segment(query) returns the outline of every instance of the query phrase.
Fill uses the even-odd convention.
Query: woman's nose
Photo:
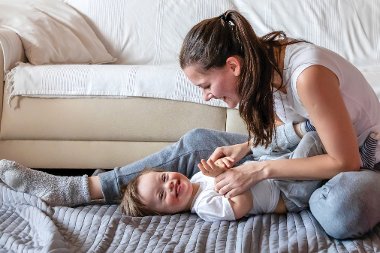
[[[203,99],[206,101],[208,101],[213,98],[213,94],[209,91],[207,90],[203,90]]]

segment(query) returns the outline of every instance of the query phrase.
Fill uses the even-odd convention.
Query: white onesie
[[[191,212],[197,213],[199,217],[207,221],[232,220],[236,220],[231,206],[228,199],[214,190],[215,178],[206,176],[199,172],[198,172],[189,180],[193,183],[198,183],[200,186],[195,196],[191,206]],[[253,197],[253,207],[248,214],[255,214],[270,213],[274,211],[278,203],[280,192],[279,188],[275,185],[271,179],[267,179],[260,182],[250,189]]]

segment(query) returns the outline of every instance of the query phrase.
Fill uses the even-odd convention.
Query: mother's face
[[[208,102],[211,99],[221,99],[227,104],[229,108],[235,108],[239,104],[240,100],[237,90],[240,72],[240,63],[237,58],[233,57],[229,57],[226,62],[225,66],[218,68],[212,68],[206,71],[202,71],[198,66],[194,65],[189,66],[184,69],[184,73],[193,84],[200,88],[203,94],[203,99]]]

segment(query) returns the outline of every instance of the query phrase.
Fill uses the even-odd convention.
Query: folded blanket
[[[205,104],[215,106],[226,107],[225,102],[218,100],[214,100],[207,102],[203,101],[201,91],[188,80],[178,65],[173,65],[69,65],[39,65],[35,66],[29,64],[21,63],[6,75],[6,85],[10,92],[9,103],[14,96],[62,97],[100,96],[119,97],[149,97],[191,102]]]

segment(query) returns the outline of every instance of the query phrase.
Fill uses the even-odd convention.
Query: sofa
[[[132,162],[175,142],[186,132],[195,128],[208,128],[231,132],[246,133],[246,128],[236,109],[229,109],[218,101],[205,102],[201,101],[200,91],[196,90],[186,79],[178,66],[178,53],[183,39],[189,29],[200,20],[218,15],[228,9],[237,9],[248,18],[260,36],[274,29],[283,30],[290,36],[307,40],[338,52],[363,70],[376,91],[380,96],[379,72],[379,26],[371,21],[378,13],[378,2],[363,1],[355,5],[348,3],[331,3],[327,1],[292,1],[291,7],[286,3],[267,0],[253,1],[225,0],[212,1],[138,0],[65,0],[34,0],[29,3],[39,13],[46,13],[48,7],[70,8],[73,13],[68,22],[80,22],[81,28],[86,29],[86,34],[91,28],[93,37],[99,40],[110,58],[76,62],[75,58],[61,60],[47,59],[32,59],[50,53],[49,46],[40,46],[39,50],[33,57],[32,52],[35,39],[44,41],[56,39],[60,42],[69,43],[75,39],[66,39],[64,30],[55,32],[58,26],[51,26],[48,34],[35,32],[36,36],[31,39],[24,26],[3,19],[0,31],[0,78],[4,81],[1,93],[0,158],[15,160],[33,168],[112,168]],[[114,87],[112,92],[95,90],[88,91],[95,82],[102,87],[118,82],[117,68],[127,80],[134,78],[132,91],[121,94],[117,93],[121,88]],[[61,78],[67,78],[66,84],[76,87],[79,78],[85,87],[76,93],[62,88]],[[27,15],[24,22],[37,22],[30,29],[34,31],[50,25]],[[161,94],[161,88],[169,90],[182,84],[186,87],[184,93],[180,90],[173,95]],[[49,13],[48,18],[55,17],[60,22],[61,14]],[[63,52],[76,51],[76,45],[72,45]],[[41,91],[46,82],[53,89]],[[43,20],[45,15],[38,18]]]

